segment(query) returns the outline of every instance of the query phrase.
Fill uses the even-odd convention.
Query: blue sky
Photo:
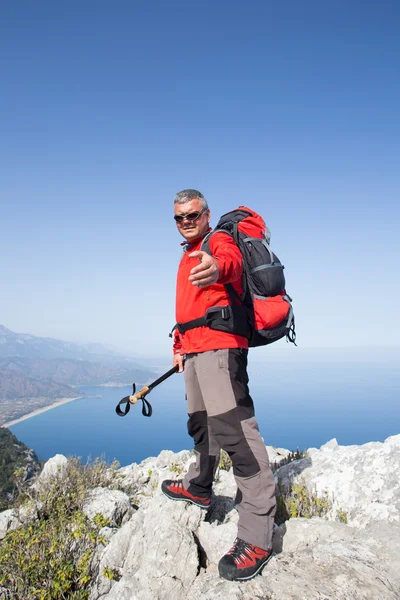
[[[172,218],[172,202],[175,192],[188,187],[200,189],[209,201],[215,225],[219,215],[242,203],[262,213],[272,232],[272,246],[286,267],[287,288],[294,300],[299,344],[304,348],[398,345],[399,250],[400,106],[399,59],[400,6],[395,0],[322,2],[318,1],[188,2],[74,1],[2,2],[0,9],[0,96],[0,209],[0,323],[13,330],[83,342],[97,341],[143,355],[169,355],[168,331],[174,322],[175,273],[180,256],[180,240]]]

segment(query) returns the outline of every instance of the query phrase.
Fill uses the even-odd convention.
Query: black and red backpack
[[[270,248],[270,233],[262,217],[247,207],[240,206],[221,217],[215,229],[206,236],[200,248],[211,255],[209,238],[216,232],[224,232],[231,235],[242,253],[243,265],[243,294],[240,299],[231,284],[226,284],[231,303],[232,312],[225,320],[215,311],[208,314],[207,325],[212,328],[242,334],[246,331],[250,347],[261,346],[274,342],[284,337],[289,341],[295,343],[295,323],[291,299],[286,292],[285,285],[284,266]]]

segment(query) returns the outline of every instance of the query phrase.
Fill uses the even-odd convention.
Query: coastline
[[[86,397],[82,395],[81,396],[70,398],[62,398],[56,401],[52,404],[39,408],[16,419],[0,425],[2,427],[8,428],[18,423],[31,418],[49,410],[50,410],[59,406],[81,398]]]

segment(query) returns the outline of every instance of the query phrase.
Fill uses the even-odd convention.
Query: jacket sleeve
[[[228,234],[218,232],[210,237],[210,249],[214,258],[217,262],[219,269],[219,274],[218,283],[227,284],[238,280],[242,275],[243,269],[242,256],[238,247],[232,237]]]
[[[182,345],[181,341],[181,337],[179,332],[176,328],[174,332],[173,345],[173,354],[179,354],[181,350]]]

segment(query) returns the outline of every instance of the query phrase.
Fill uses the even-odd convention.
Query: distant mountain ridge
[[[31,412],[52,405],[57,400],[81,397],[85,395],[75,386],[90,385],[118,385],[136,383],[144,384],[157,375],[154,371],[135,362],[130,358],[97,344],[80,345],[55,339],[15,333],[0,324],[0,425],[22,417]]]
[[[99,361],[125,358],[122,354],[104,347],[100,344],[79,344],[51,338],[35,336],[30,334],[20,333],[13,332],[0,324],[0,357],[16,356],[20,357],[49,359],[56,358],[68,358],[76,360],[80,360]]]
[[[130,383],[135,380],[146,381],[155,374],[153,370],[137,362],[133,359],[97,343],[89,344],[79,344],[56,339],[16,333],[0,324],[0,369],[12,369],[26,376],[37,378],[55,378],[57,381],[72,385],[96,385],[113,382],[120,383]]]
[[[17,371],[10,369],[4,369],[0,367],[0,407],[2,402],[26,398],[45,398],[50,400],[54,400],[62,398],[72,398],[81,395],[77,390],[70,386],[62,383],[57,382],[49,378],[40,380],[36,378],[28,377]]]
[[[132,365],[128,362],[107,364],[80,360],[58,358],[50,359],[35,359],[23,357],[8,356],[0,359],[0,370],[6,370],[11,373],[42,380],[47,380],[51,379],[59,383],[69,385],[97,385],[114,383],[119,384],[128,384],[135,382],[145,383],[153,373],[145,368]]]

